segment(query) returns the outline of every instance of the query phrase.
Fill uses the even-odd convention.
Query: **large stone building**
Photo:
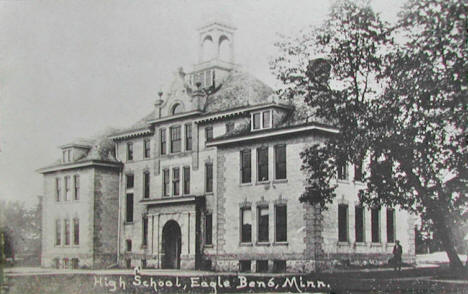
[[[369,209],[361,207],[357,197],[360,187],[361,167],[343,166],[337,176],[338,189],[336,202],[324,213],[309,204],[299,203],[299,197],[305,188],[305,175],[301,170],[300,152],[309,145],[321,142],[340,132],[336,127],[311,120],[300,101],[282,101],[262,82],[242,71],[233,63],[234,28],[217,22],[199,29],[200,60],[192,72],[177,71],[169,88],[159,96],[151,113],[131,127],[89,142],[76,142],[62,147],[63,157],[60,163],[39,170],[44,174],[43,266],[70,267],[104,267],[114,264],[124,267],[142,266],[156,268],[211,269],[219,271],[295,272],[313,271],[332,267],[339,263],[379,263],[388,261],[396,239],[400,240],[404,249],[404,260],[414,261],[414,242],[413,219],[402,211],[384,208]]]

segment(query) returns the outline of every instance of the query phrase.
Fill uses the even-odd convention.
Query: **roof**
[[[220,112],[240,107],[266,103],[275,101],[276,96],[273,95],[273,90],[260,80],[245,72],[237,71],[233,71],[226,79],[217,91],[209,96],[205,110],[206,113],[213,113]]]

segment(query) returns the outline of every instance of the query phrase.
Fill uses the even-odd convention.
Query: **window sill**
[[[241,183],[238,185],[242,187],[243,186],[252,186],[252,183],[251,182],[247,182],[245,183]]]
[[[240,245],[238,246],[245,247],[251,247],[254,245],[250,242],[242,242],[238,244]]]
[[[365,242],[355,242],[354,245],[354,247],[367,247],[367,243]]]
[[[348,179],[337,179],[337,183],[339,183],[350,184],[350,180]]]
[[[270,183],[270,181],[258,181],[254,184],[257,185],[269,185]]]
[[[351,244],[347,241],[338,241],[337,244],[338,247],[349,247],[350,245]]]
[[[124,225],[133,225],[134,224],[132,220],[132,222],[124,221]]]
[[[274,184],[284,183],[288,183],[288,179],[276,179],[274,180],[273,181]]]
[[[205,192],[205,195],[214,195],[214,192]]]
[[[287,246],[290,244],[286,241],[276,241],[278,242],[274,242],[273,245],[274,246]]]
[[[382,247],[383,246],[381,242],[371,242],[370,245],[370,247]]]
[[[208,248],[213,248],[213,244],[205,244],[205,246],[203,247]]]
[[[270,242],[256,242],[256,246],[271,246]]]

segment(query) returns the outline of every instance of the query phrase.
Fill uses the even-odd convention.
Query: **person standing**
[[[396,243],[393,248],[394,269],[396,271],[401,271],[402,263],[402,254],[403,250],[401,245],[400,244],[399,240],[396,240]]]

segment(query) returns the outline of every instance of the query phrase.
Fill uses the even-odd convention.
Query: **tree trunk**
[[[435,226],[436,230],[438,231],[438,235],[440,238],[445,251],[446,251],[449,261],[451,270],[455,273],[464,273],[465,269],[455,249],[453,236],[452,231],[450,227],[445,224],[449,223],[447,221],[446,216],[440,215],[439,219],[433,219]]]

